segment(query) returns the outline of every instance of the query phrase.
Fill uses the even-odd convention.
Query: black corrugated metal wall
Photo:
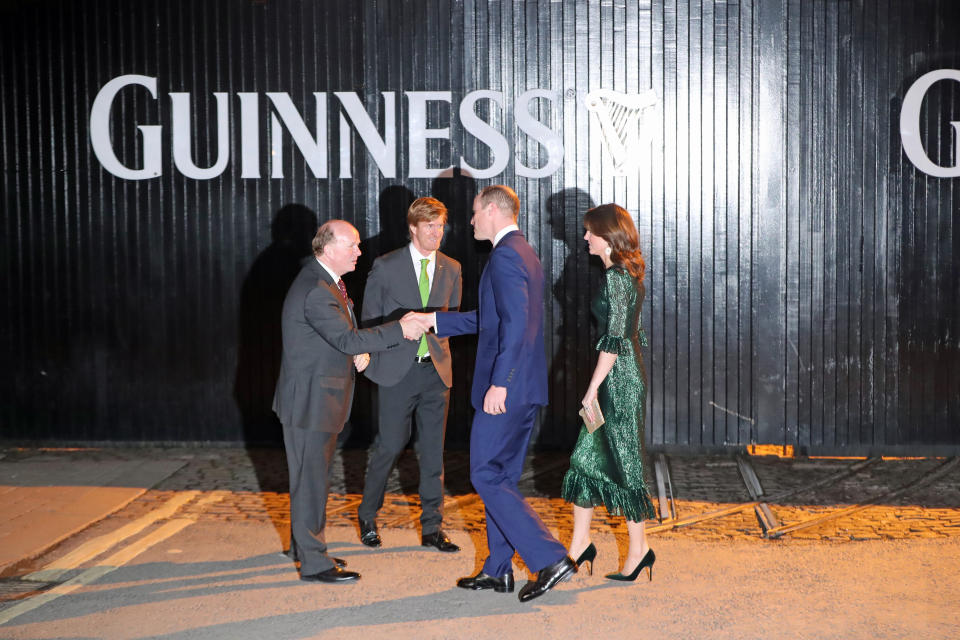
[[[901,101],[911,84],[926,71],[960,67],[960,10],[954,2],[754,0],[750,2],[678,0],[590,2],[278,2],[7,2],[0,3],[0,57],[3,230],[2,432],[5,438],[75,440],[271,440],[279,435],[268,407],[279,360],[279,306],[318,219],[345,217],[364,237],[364,263],[348,284],[359,303],[368,261],[404,241],[403,211],[410,198],[433,193],[452,213],[444,250],[464,263],[465,307],[472,307],[487,247],[473,242],[468,222],[472,194],[489,183],[514,185],[524,206],[520,225],[540,254],[551,289],[546,323],[552,396],[537,438],[542,446],[570,446],[577,432],[575,413],[594,361],[588,304],[599,266],[587,260],[579,217],[590,205],[615,200],[635,214],[648,262],[649,443],[697,451],[761,442],[793,445],[810,452],[941,451],[960,445],[959,279],[955,258],[959,178],[932,178],[917,170],[903,153],[898,128]],[[436,99],[427,109],[428,128],[450,127],[449,138],[426,141],[427,166],[489,166],[500,158],[461,125],[457,105],[477,89],[503,92],[503,108],[481,100],[476,112],[507,139],[511,158],[496,177],[410,178],[410,92],[450,91],[450,103]],[[602,88],[635,94],[652,87],[658,98],[642,120],[650,138],[631,177],[615,177],[597,119],[585,106],[586,93]],[[101,167],[90,142],[90,106],[105,83],[128,73],[157,78],[156,99],[143,86],[123,90],[115,102],[109,131],[120,162],[138,169],[146,142],[137,125],[162,125],[162,176],[144,180],[119,179]],[[272,105],[267,92],[286,93],[314,136],[318,131],[315,92],[326,97],[327,175],[318,179],[285,133],[280,158],[270,157]],[[189,92],[192,159],[201,168],[218,160],[217,92],[227,93],[229,162],[213,179],[188,179],[173,165],[173,92]],[[960,85],[941,81],[928,91],[921,132],[932,160],[945,167],[958,163],[950,121],[960,120]],[[382,137],[395,121],[396,177],[386,177],[354,131],[348,162],[340,134],[343,109],[334,91],[357,95]],[[546,148],[519,130],[513,106],[529,89],[550,89],[555,97],[530,102],[534,116],[563,140],[563,164],[548,178],[517,177],[517,166],[541,167],[550,160]],[[473,341],[455,340],[455,387],[447,437],[454,447],[467,441]],[[242,177],[241,100],[258,104],[259,178]],[[362,385],[355,403],[354,427],[361,441],[372,421],[370,385]],[[284,177],[270,177],[278,161]]]

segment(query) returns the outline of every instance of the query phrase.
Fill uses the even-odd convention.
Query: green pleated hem
[[[589,478],[570,468],[564,478],[561,491],[562,499],[578,506],[588,508],[603,505],[612,515],[623,515],[627,520],[638,522],[656,518],[656,512],[648,491],[624,488],[614,484]]]

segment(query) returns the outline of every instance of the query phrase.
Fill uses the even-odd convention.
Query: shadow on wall
[[[234,397],[242,416],[244,441],[247,446],[276,445],[282,442],[281,426],[272,410],[272,401],[282,353],[281,322],[281,311],[286,292],[300,270],[304,259],[311,255],[311,243],[318,226],[316,213],[301,204],[287,204],[276,213],[271,226],[272,242],[255,260],[245,278],[240,292],[238,332],[239,337],[237,367],[234,386]]]
[[[459,261],[464,269],[470,265],[477,267],[477,255],[490,245],[475,241],[470,223],[473,214],[472,209],[473,203],[478,191],[476,180],[467,172],[455,167],[434,179],[431,185],[431,195],[446,206],[448,213],[448,221],[441,250],[451,257]],[[473,283],[472,291],[475,301],[479,275]],[[465,274],[464,290],[469,289]],[[463,309],[476,308],[468,306]]]
[[[467,172],[455,167],[432,181],[430,195],[443,203],[448,210],[448,221],[441,250],[446,254],[461,263],[463,284],[460,310],[467,311],[477,309],[480,272],[492,246],[487,242],[475,241],[471,224],[473,202],[478,192],[478,186],[475,178]],[[468,449],[473,411],[469,400],[476,354],[477,340],[476,334],[450,338],[454,384],[451,393],[445,442],[447,449]]]
[[[410,205],[416,198],[412,190],[400,185],[391,185],[381,191],[378,203],[380,233],[363,240],[360,245],[361,255],[358,259],[356,268],[352,273],[345,275],[344,279],[358,309],[362,309],[363,295],[367,277],[375,259],[393,250],[404,246],[408,241],[408,234],[406,222],[406,212]]]
[[[408,240],[406,220],[406,211],[416,196],[406,187],[392,184],[381,191],[378,203],[380,233],[361,241],[360,245],[361,255],[353,272],[343,277],[355,305],[355,312],[358,318],[362,317],[364,291],[368,275],[376,258],[390,251],[404,246]],[[376,386],[362,374],[357,376],[351,415],[343,430],[338,437],[338,447],[365,448],[371,443],[377,427]]]
[[[585,191],[573,188],[560,191],[550,196],[547,201],[547,211],[554,241],[563,241],[565,257],[561,271],[553,267],[554,280],[551,285],[554,320],[554,334],[545,337],[548,343],[549,379],[551,391],[550,403],[544,410],[543,428],[537,436],[537,449],[571,448],[579,431],[578,410],[595,363],[589,307],[590,292],[600,273],[588,259],[582,228],[583,213],[596,205]]]

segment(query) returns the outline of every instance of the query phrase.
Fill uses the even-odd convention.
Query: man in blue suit
[[[440,337],[478,333],[478,346],[470,400],[476,412],[472,426],[470,446],[471,481],[484,503],[489,556],[479,574],[458,580],[458,587],[475,590],[492,589],[498,592],[513,592],[512,556],[517,551],[530,569],[537,571],[537,578],[528,582],[518,593],[523,603],[543,594],[576,572],[576,565],[519,492],[518,484],[537,412],[547,401],[547,373],[543,333],[544,274],[538,258],[516,225],[520,202],[512,189],[498,184],[484,188],[474,200],[472,220],[475,239],[492,241],[494,247],[479,281],[479,309],[471,312],[439,312],[423,316],[424,325],[432,326]]]

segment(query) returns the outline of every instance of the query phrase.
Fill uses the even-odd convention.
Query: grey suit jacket
[[[336,284],[315,258],[310,257],[287,292],[281,315],[283,350],[281,366],[272,407],[284,426],[335,433],[341,431],[350,414],[356,376],[352,355],[392,349],[413,341],[405,340],[399,321],[359,331],[352,311],[342,297]]]
[[[364,327],[401,318],[408,310],[423,311],[418,282],[418,273],[412,261],[408,245],[379,257],[374,262],[366,284],[361,317]],[[457,310],[460,306],[462,287],[461,266],[459,262],[438,251],[436,255],[437,260],[426,311]],[[413,364],[419,345],[419,341],[407,341],[402,346],[389,351],[371,354],[371,361],[364,373],[370,379],[379,385],[392,386],[401,381]],[[429,332],[427,340],[431,358],[445,386],[452,387],[451,355],[448,340]]]

